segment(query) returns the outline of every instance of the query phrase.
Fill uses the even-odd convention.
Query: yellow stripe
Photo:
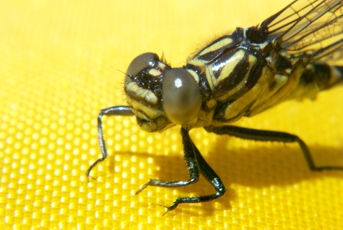
[[[192,65],[202,67],[200,66],[204,66],[208,63],[206,61],[195,58],[190,60],[187,62],[187,63]]]
[[[250,72],[251,71],[249,71],[241,82],[234,88],[226,94],[218,99],[220,101],[225,101],[225,100],[239,91],[243,88],[244,88],[248,77],[249,77]],[[249,70],[251,70],[254,65],[256,64],[257,58],[254,56],[253,55],[249,55],[248,57],[249,65]]]
[[[149,73],[149,75],[156,77],[161,75],[162,74],[161,71],[158,70],[153,68],[154,69],[150,69],[148,73]]]
[[[228,44],[232,43],[233,40],[232,39],[227,37],[227,38],[222,39],[217,42],[206,48],[200,53],[199,54],[198,56],[201,56],[219,49],[223,48],[223,47],[228,45]]]
[[[212,80],[216,83],[214,85],[216,86],[221,83],[220,82],[226,78],[231,74],[234,69],[238,64],[244,57],[245,53],[246,52],[240,49],[230,57],[227,61],[228,62],[223,62],[224,67],[223,68],[218,78]],[[216,70],[215,68],[214,70]]]
[[[130,97],[127,97],[127,101],[130,106],[131,107],[132,107],[135,114],[137,116],[145,120],[152,120],[162,115],[162,111],[160,109],[154,108],[149,107],[145,105]]]
[[[139,87],[136,82],[128,82],[127,84],[126,82],[125,88],[127,95],[133,95],[134,97],[141,98],[141,100],[145,100],[144,101],[153,105],[157,105],[159,101],[155,94],[149,90]]]

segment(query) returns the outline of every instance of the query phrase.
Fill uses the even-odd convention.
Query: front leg
[[[131,108],[127,106],[115,106],[107,108],[101,110],[98,116],[98,140],[102,157],[98,158],[88,169],[86,172],[86,175],[89,181],[90,175],[90,173],[95,166],[106,159],[108,155],[107,151],[103,134],[102,121],[103,116],[131,116],[135,115],[132,112]]]

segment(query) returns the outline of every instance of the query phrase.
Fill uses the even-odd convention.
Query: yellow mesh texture
[[[177,196],[209,193],[214,191],[202,177],[198,184],[183,188],[167,188],[149,187],[136,197],[134,192],[150,178],[173,179],[187,179],[187,171],[183,161],[181,141],[177,127],[160,134],[151,134],[141,131],[133,118],[113,117],[104,119],[105,135],[110,156],[91,173],[96,179],[88,183],[84,174],[89,165],[100,156],[97,141],[97,115],[100,109],[125,103],[123,88],[123,74],[131,60],[140,53],[150,51],[165,55],[172,66],[181,66],[192,52],[224,32],[234,30],[236,26],[255,25],[285,5],[284,1],[263,0],[256,3],[247,0],[241,1],[91,1],[87,0],[65,1],[18,0],[14,1],[0,1],[0,53],[2,58],[0,64],[0,117],[0,224],[4,229],[36,227],[41,229],[106,228],[204,229],[208,228],[257,229],[343,229],[343,171],[313,172],[309,170],[297,144],[263,143],[207,134],[201,129],[191,131],[192,138],[208,162],[221,177],[228,191],[223,197],[213,202],[182,205],[162,218],[165,209],[157,204],[170,205]],[[257,117],[242,120],[239,124],[248,127],[285,131],[299,135],[306,141],[318,165],[343,165],[343,102],[342,86],[320,94],[316,101],[287,102]]]

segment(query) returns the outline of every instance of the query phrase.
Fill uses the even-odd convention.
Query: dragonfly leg
[[[137,191],[136,194],[140,193],[142,190],[148,186],[173,187],[185,186],[191,183],[198,182],[200,172],[205,178],[205,179],[211,183],[217,192],[213,194],[193,197],[178,197],[171,206],[167,207],[167,211],[163,215],[174,209],[181,203],[195,203],[209,201],[217,198],[223,195],[226,190],[221,180],[215,172],[214,172],[201,155],[199,151],[192,141],[189,135],[187,130],[181,128],[181,134],[183,139],[184,151],[184,156],[189,173],[190,179],[186,181],[165,181],[153,179],[150,180]]]
[[[219,127],[208,127],[204,128],[209,132],[213,132],[219,135],[225,135],[223,134],[234,136],[239,138],[260,141],[266,141],[289,142],[297,142],[299,145],[307,162],[310,169],[313,170],[343,170],[343,167],[335,166],[324,166],[318,167],[316,166],[308,148],[304,142],[298,136],[283,132],[272,131],[264,130],[259,130],[255,129],[245,128],[234,126],[223,126]]]
[[[181,132],[184,140],[184,144],[185,146],[186,142],[192,145],[195,156],[201,173],[205,178],[208,182],[212,184],[216,191],[216,193],[211,194],[192,197],[178,197],[171,206],[167,207],[167,210],[165,214],[170,211],[174,209],[181,203],[196,203],[210,201],[220,197],[221,196],[226,192],[226,189],[223,183],[220,178],[208,164],[202,156],[198,149],[197,148],[194,144],[189,136],[188,131],[181,129]]]
[[[114,106],[112,107],[106,108],[101,110],[98,116],[98,140],[102,156],[98,159],[90,166],[86,172],[86,175],[89,180],[90,176],[90,173],[93,168],[100,162],[101,162],[106,159],[107,155],[108,155],[103,134],[102,122],[102,118],[104,115],[109,116],[119,116],[117,115],[126,116],[132,116],[133,114],[130,107],[126,106]]]
[[[183,129],[182,129],[181,133],[182,133],[184,149],[184,158],[188,169],[189,175],[189,179],[185,181],[178,180],[168,181],[161,180],[155,179],[151,179],[139,189],[136,193],[136,195],[138,194],[148,186],[170,187],[176,187],[185,186],[189,184],[197,182],[199,178],[200,173],[199,172],[199,167],[193,149],[193,144],[190,140],[189,137],[190,136],[183,134],[188,132],[187,131]]]

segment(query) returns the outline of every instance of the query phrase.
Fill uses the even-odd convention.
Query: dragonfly
[[[184,66],[174,69],[155,53],[144,53],[133,59],[126,72],[124,88],[127,100],[127,105],[114,106],[101,110],[98,116],[98,140],[102,156],[93,163],[86,172],[88,179],[93,168],[108,156],[103,133],[102,120],[104,116],[135,116],[139,127],[148,132],[161,132],[174,126],[180,126],[184,156],[190,179],[168,181],[152,178],[135,193],[138,194],[149,186],[170,187],[186,186],[198,181],[200,174],[216,189],[213,194],[179,197],[166,210],[165,214],[183,203],[196,203],[210,201],[222,196],[227,191],[220,178],[203,157],[189,135],[190,129],[203,127],[207,132],[258,141],[291,142],[298,144],[311,170],[343,170],[343,166],[316,166],[308,148],[303,140],[295,135],[284,132],[253,129],[230,125],[243,117],[252,117],[286,100],[308,98],[314,98],[318,92],[329,89],[343,81],[343,66],[338,65],[343,55],[343,0],[295,0],[279,11],[258,25],[245,28],[238,27],[232,33],[219,37],[189,58]]]

